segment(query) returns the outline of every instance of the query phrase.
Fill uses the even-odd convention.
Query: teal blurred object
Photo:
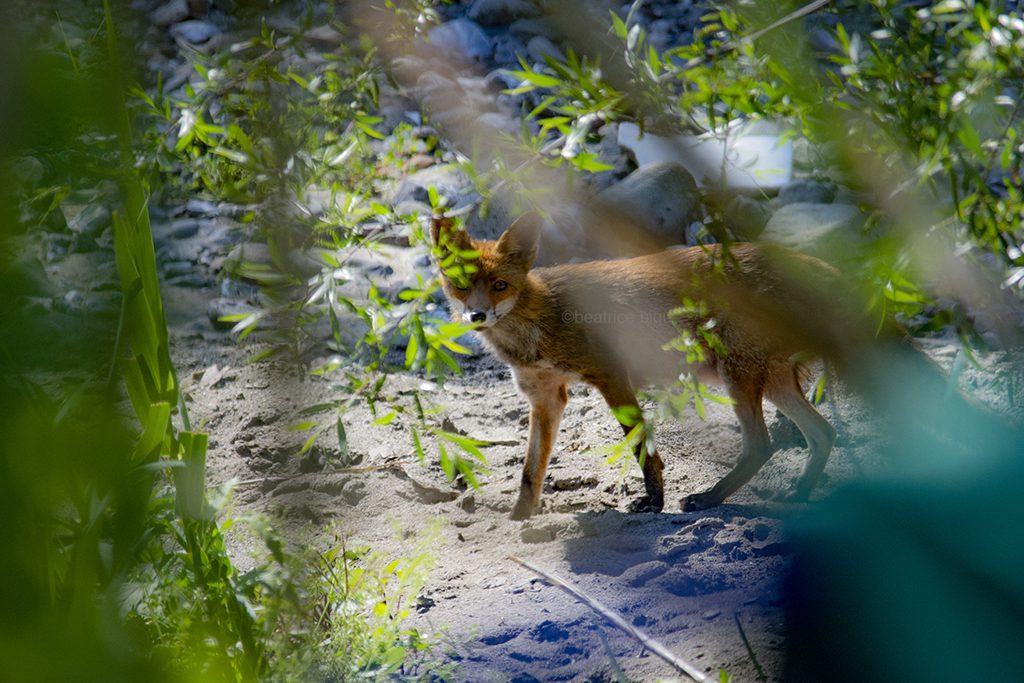
[[[791,524],[797,555],[786,588],[790,635],[784,681],[872,682],[905,681],[936,683],[971,680],[1024,681],[1024,519],[1020,504],[1024,490],[1024,442],[1019,431],[964,400],[935,391],[934,378],[921,367],[902,364],[877,368],[880,391],[873,394],[877,404],[891,416],[893,473],[883,478],[851,484]]]

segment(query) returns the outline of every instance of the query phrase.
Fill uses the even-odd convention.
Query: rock
[[[393,205],[393,209],[396,215],[401,217],[422,216],[429,216],[431,213],[431,208],[428,203],[412,200],[404,200]]]
[[[495,38],[493,57],[494,62],[500,65],[519,69],[518,60],[519,56],[527,54],[526,44],[511,34],[501,34]]]
[[[488,126],[496,130],[518,138],[520,130],[519,122],[504,114],[496,112],[487,112],[477,116],[477,122],[484,126]]]
[[[770,219],[761,236],[762,240],[784,245],[835,262],[841,261],[856,254],[862,246],[864,240],[860,233],[866,219],[857,207],[844,204],[795,203],[782,206]]]
[[[778,200],[780,205],[786,205],[796,203],[812,203],[825,204],[832,203],[836,196],[836,189],[835,184],[805,179],[796,179],[782,186],[779,191]]]
[[[728,228],[737,239],[744,241],[749,241],[758,237],[764,230],[772,215],[772,211],[767,202],[757,200],[745,195],[737,195],[730,201],[725,210],[724,217]]]
[[[199,220],[192,218],[184,218],[173,221],[169,228],[169,232],[170,236],[176,239],[187,239],[195,236],[199,232],[200,224]]]
[[[566,58],[564,54],[558,46],[551,40],[543,36],[535,36],[529,40],[526,47],[529,58],[535,62],[544,63],[547,56],[559,62],[564,62]]]
[[[673,162],[656,162],[637,169],[620,182],[597,195],[601,204],[625,219],[641,227],[664,244],[677,244],[683,240],[685,228],[700,208],[700,195],[692,175],[680,164]]]
[[[333,49],[344,44],[344,36],[332,26],[327,24],[312,28],[304,34],[305,38],[309,41],[329,49]]]
[[[167,261],[160,264],[164,277],[168,279],[188,275],[192,273],[195,267],[193,263],[189,261]]]
[[[22,156],[11,161],[8,165],[11,176],[18,182],[27,186],[35,186],[41,184],[46,174],[46,167],[40,160],[35,157],[29,156]]]
[[[477,23],[465,18],[461,18],[436,26],[428,32],[428,43],[438,49],[471,61],[483,61],[491,57],[492,53],[491,41]]]
[[[466,219],[465,224],[467,230],[476,239],[497,239],[518,215],[512,212],[509,200],[496,197],[487,206],[485,212],[482,206],[473,211]]]
[[[793,170],[808,173],[812,173],[837,163],[837,156],[834,144],[830,142],[822,144],[816,144],[803,137],[797,137],[793,142]]]
[[[468,18],[483,26],[502,26],[507,25],[520,18],[535,17],[538,13],[537,7],[527,0],[474,0],[467,13]]]
[[[512,35],[525,43],[535,36],[542,36],[554,41],[559,40],[564,37],[560,29],[550,20],[539,18],[518,19],[509,26],[509,30]]]
[[[157,26],[169,26],[186,20],[190,15],[190,9],[187,0],[170,0],[170,1],[154,10],[149,15],[150,22]]]
[[[170,28],[170,32],[173,37],[195,45],[204,43],[221,33],[221,29],[209,21],[199,20],[189,20],[175,24]]]
[[[426,168],[413,174],[402,181],[391,200],[392,206],[398,206],[410,201],[417,202],[430,207],[429,188],[434,186],[439,196],[446,200],[446,206],[450,208],[465,206],[475,200],[477,195],[473,181],[466,173],[454,165],[448,164]]]
[[[96,238],[100,236],[112,224],[110,209],[100,204],[92,204],[84,206],[62,204],[61,208],[64,214],[68,229],[74,233]]]
[[[581,181],[589,192],[599,192],[607,189],[629,174],[635,168],[631,159],[618,143],[618,124],[612,123],[602,126],[598,131],[600,141],[596,148],[598,162],[612,166],[611,170],[588,173],[582,176]]]
[[[197,216],[204,217],[214,216],[218,214],[218,205],[211,201],[199,199],[189,199],[186,204],[186,211],[190,214]]]

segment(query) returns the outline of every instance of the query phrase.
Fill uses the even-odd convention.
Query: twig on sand
[[[757,673],[757,680],[763,683],[768,681],[768,677],[759,662],[748,639],[739,617],[739,612],[734,612],[734,620],[736,624],[743,643],[754,666]]]
[[[510,555],[508,559],[537,574],[550,584],[563,590],[608,620],[614,625],[639,641],[643,646],[682,673],[699,682],[708,681],[707,675],[691,664],[674,655],[666,646],[647,635],[629,623],[618,614],[597,600],[592,598],[560,578],[546,571],[541,569],[529,562]]]

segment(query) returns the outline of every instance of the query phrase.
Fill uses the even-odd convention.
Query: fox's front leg
[[[567,387],[564,383],[553,381],[545,381],[544,377],[523,377],[517,373],[517,381],[521,390],[526,394],[530,401],[529,434],[519,496],[510,516],[513,520],[521,520],[530,517],[539,504],[543,481],[550,456],[568,398]]]

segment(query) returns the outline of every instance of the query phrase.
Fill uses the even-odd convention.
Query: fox
[[[806,439],[810,457],[786,498],[806,502],[825,467],[836,438],[836,430],[807,399],[800,383],[806,379],[805,353],[828,340],[809,332],[805,321],[830,303],[826,292],[840,281],[838,271],[817,258],[768,244],[742,243],[675,248],[630,258],[535,267],[544,218],[533,212],[518,217],[496,240],[474,240],[449,217],[432,217],[430,233],[443,291],[454,319],[473,325],[487,348],[510,368],[516,386],[529,402],[528,434],[519,493],[510,515],[513,520],[527,519],[540,509],[543,481],[568,399],[568,387],[581,382],[596,388],[615,415],[642,415],[636,391],[650,385],[669,385],[687,371],[701,381],[724,385],[740,426],[742,445],[735,466],[709,489],[687,495],[681,502],[683,511],[699,511],[719,505],[754,476],[774,452],[762,410],[765,397],[794,422]],[[656,447],[647,449],[643,438],[634,449],[643,473],[645,493],[627,507],[632,512],[662,512],[665,500],[664,465]],[[682,335],[701,347],[699,353],[685,353],[675,342]],[[630,433],[637,421],[619,419],[625,433]],[[682,306],[684,301],[701,302],[695,306]]]

